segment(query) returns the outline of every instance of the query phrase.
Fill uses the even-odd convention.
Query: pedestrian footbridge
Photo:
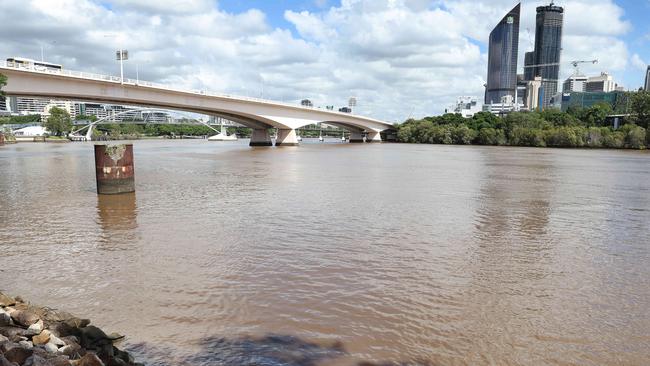
[[[352,114],[319,109],[266,100],[197,91],[182,90],[160,84],[130,79],[122,80],[118,77],[66,70],[38,70],[33,68],[11,67],[6,63],[0,66],[0,72],[8,77],[7,84],[3,89],[7,95],[14,96],[45,97],[83,101],[144,106],[192,112],[208,115],[223,117],[253,129],[250,146],[272,146],[269,128],[278,129],[276,145],[298,145],[295,129],[314,123],[326,123],[350,130],[350,142],[360,142],[365,132],[368,143],[381,141],[381,132],[393,129],[392,125],[379,120]]]

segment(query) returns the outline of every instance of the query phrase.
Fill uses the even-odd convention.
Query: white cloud
[[[631,62],[634,67],[639,70],[645,71],[650,63],[644,61],[639,55],[635,53],[631,58]]]
[[[309,97],[317,104],[343,106],[351,95],[358,97],[358,111],[391,122],[409,117],[441,113],[458,95],[473,95],[482,98],[487,60],[485,43],[492,28],[516,2],[512,0],[473,1],[459,0],[342,0],[341,5],[327,8],[328,1],[314,0],[314,4],[323,9],[316,12],[286,10],[283,17],[296,29],[281,29],[270,24],[266,14],[255,8],[235,15],[219,9],[217,2],[209,0],[145,0],[141,1],[113,0],[109,7],[92,0],[33,0],[28,3],[18,0],[1,0],[0,5],[0,32],[5,35],[0,47],[0,54],[39,58],[41,45],[45,47],[46,58],[63,64],[68,68],[115,74],[119,70],[114,60],[114,48],[128,48],[132,56],[126,66],[127,75],[135,76],[135,63],[139,65],[141,79],[177,84],[182,86],[294,101]],[[603,70],[622,72],[631,64],[638,66],[639,55],[629,56],[627,46],[620,37],[630,30],[630,24],[624,20],[624,12],[611,0],[571,0],[559,4],[566,5],[563,77],[573,72],[568,62],[574,59],[600,59],[599,65],[582,67],[584,71],[594,73]],[[523,4],[520,38],[520,59],[528,47],[527,27],[534,33],[535,7],[547,1],[531,1]]]

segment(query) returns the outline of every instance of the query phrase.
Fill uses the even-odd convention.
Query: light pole
[[[128,60],[128,50],[121,49],[116,51],[116,59],[120,61],[120,72],[121,78],[120,76],[121,84],[125,83],[124,82],[123,73],[123,62],[124,60]]]
[[[40,44],[41,58],[41,62],[44,62],[44,44],[42,43]],[[52,41],[48,44],[54,45],[56,42],[57,41]]]

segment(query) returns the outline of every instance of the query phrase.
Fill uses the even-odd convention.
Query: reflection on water
[[[252,366],[256,365],[279,366],[314,366],[335,360],[347,353],[339,342],[328,345],[322,345],[305,341],[293,336],[270,334],[260,337],[253,337],[249,336],[233,339],[212,336],[201,340],[198,345],[201,349],[190,355],[184,355],[144,343],[132,345],[129,351],[146,355],[148,360],[157,366],[189,365]]]
[[[0,288],[90,318],[108,330],[127,334],[131,349],[154,365],[335,365],[562,365],[645,364],[650,357],[650,281],[650,228],[650,154],[644,152],[436,146],[389,144],[304,144],[298,148],[249,149],[243,141],[226,144],[176,140],[135,142],[137,194],[96,196],[91,144],[20,144],[0,148]]]
[[[136,241],[137,218],[136,193],[125,193],[114,195],[97,195],[97,202],[98,222],[102,230],[101,237],[102,248],[109,250],[114,250],[120,248],[127,248]]]

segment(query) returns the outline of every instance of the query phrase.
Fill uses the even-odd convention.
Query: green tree
[[[582,119],[581,120],[584,125],[588,127],[597,126],[604,126],[606,123],[606,117],[612,114],[613,110],[610,104],[604,102],[600,102],[587,109],[583,111]]]
[[[633,149],[645,149],[646,145],[646,130],[639,126],[632,124],[626,124],[618,130],[625,135],[625,143],[626,147]]]
[[[5,94],[3,90],[2,89],[7,83],[7,78],[5,75],[1,74],[0,75],[0,96],[4,96]]]
[[[558,109],[549,108],[541,112],[541,115],[543,119],[549,122],[554,126],[575,126],[580,124],[579,120],[571,114],[563,112]]]
[[[57,107],[53,107],[49,110],[50,115],[45,122],[44,127],[48,129],[50,133],[55,135],[60,136],[67,132],[71,131],[72,127],[72,121],[70,116],[68,112],[63,109]]]
[[[507,141],[504,132],[500,129],[488,128],[484,128],[479,131],[476,141],[478,144],[485,145],[505,145]]]
[[[638,125],[642,127],[647,129],[650,125],[650,92],[646,91],[641,91],[631,95],[630,102],[630,111],[633,116],[633,121]]]
[[[97,117],[94,115],[85,115],[79,114],[81,115],[77,115],[75,118],[76,121],[88,121],[93,122],[97,121]]]

